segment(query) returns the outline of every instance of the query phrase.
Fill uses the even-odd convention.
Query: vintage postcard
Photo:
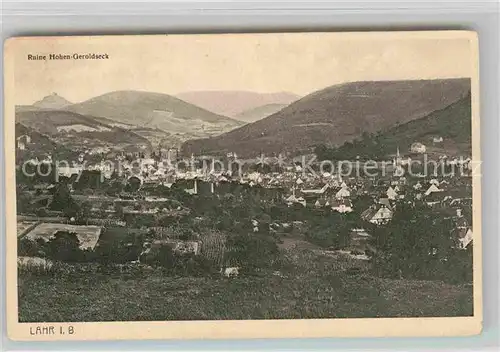
[[[440,336],[479,334],[482,325],[480,132],[477,33],[465,31],[406,32],[213,34],[110,36],[20,37],[5,41],[5,117],[8,334],[14,340],[285,338],[300,337]]]

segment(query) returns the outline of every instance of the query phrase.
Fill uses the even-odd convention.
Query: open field
[[[148,276],[125,278],[119,276],[95,275],[72,279],[50,278],[21,280],[19,290],[19,314],[21,322],[62,321],[101,321],[255,319],[359,317],[411,317],[434,316],[459,316],[472,314],[471,288],[449,285],[438,282],[379,279],[368,276],[344,277],[331,274],[323,277],[283,278],[271,276],[213,280],[209,278],[163,277],[160,273]]]
[[[243,276],[231,279],[207,277],[170,277],[161,269],[138,266],[109,267],[92,264],[65,265],[52,275],[40,275],[20,274],[19,279],[19,318],[21,322],[118,321],[136,321],[245,319],[328,318],[339,317],[408,317],[467,316],[472,315],[472,287],[465,285],[452,285],[437,281],[402,280],[386,279],[374,277],[365,272],[359,275],[350,275],[341,266],[357,266],[359,261],[335,259],[306,252],[288,253],[290,261],[282,266],[278,276],[270,270],[255,276]]]

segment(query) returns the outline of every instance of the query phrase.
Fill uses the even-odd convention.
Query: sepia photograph
[[[424,31],[410,32],[212,34],[10,38],[5,45],[5,139],[8,211],[7,218],[9,328],[13,335],[23,339],[50,339],[106,337],[141,338],[140,325],[146,337],[201,338],[210,335],[225,337],[304,336],[458,334],[477,334],[481,328],[481,238],[477,36],[468,31]]]

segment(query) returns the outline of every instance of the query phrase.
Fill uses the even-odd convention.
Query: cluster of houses
[[[319,174],[305,172],[299,164],[288,164],[279,172],[265,172],[251,171],[234,173],[230,170],[218,171],[205,168],[177,168],[171,161],[154,158],[140,158],[140,162],[133,162],[122,156],[118,158],[120,170],[116,170],[114,164],[105,161],[88,166],[85,162],[85,154],[81,154],[72,165],[58,166],[57,171],[58,175],[71,177],[84,171],[96,171],[108,179],[119,173],[125,181],[135,178],[142,188],[150,184],[171,187],[175,184],[182,184],[185,192],[192,195],[201,194],[217,194],[221,192],[230,192],[238,185],[262,190],[275,195],[271,199],[292,206],[297,205],[319,209],[329,209],[343,214],[355,212],[365,221],[378,225],[386,224],[391,221],[396,207],[401,200],[407,202],[422,201],[430,207],[452,209],[456,214],[458,235],[464,249],[472,240],[472,230],[462,214],[462,209],[472,207],[472,190],[471,179],[452,175],[431,178],[424,175],[420,177],[405,177],[403,167],[409,163],[410,159],[403,159],[398,150],[393,161],[394,173],[385,177],[349,177],[334,173],[326,172]],[[358,197],[371,198],[371,204],[365,209],[355,209],[353,205]],[[440,162],[452,165],[459,163],[470,163],[470,158],[457,160],[441,157]],[[142,213],[158,213],[154,208],[148,207],[144,209],[133,209],[129,212]],[[33,165],[53,162],[51,157],[47,156],[44,160],[35,159],[30,161]],[[425,152],[425,146],[413,143],[411,152]],[[197,161],[192,155],[186,164],[192,165]]]

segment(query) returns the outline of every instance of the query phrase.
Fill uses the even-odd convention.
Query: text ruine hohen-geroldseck
[[[109,59],[109,55],[106,53],[72,53],[68,54],[54,53],[48,54],[27,54],[27,61],[36,61],[59,60],[104,60]]]

